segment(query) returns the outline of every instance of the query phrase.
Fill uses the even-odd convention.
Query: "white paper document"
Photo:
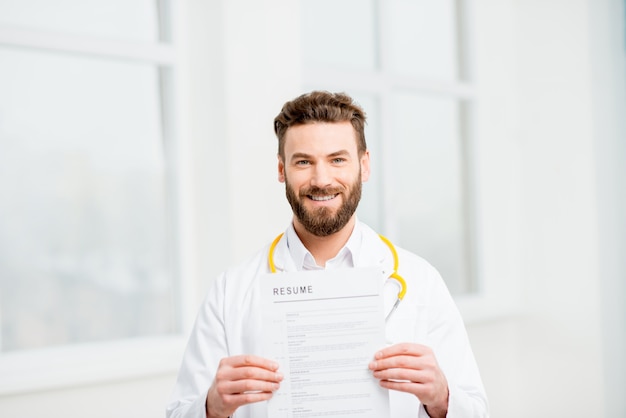
[[[280,363],[280,370],[285,376],[280,388],[268,403],[268,416],[274,418],[347,417],[353,418],[366,417],[389,418],[389,392],[380,386],[367,367],[376,352],[385,345],[383,302],[381,295],[381,270],[376,268],[340,269],[271,274],[261,279],[265,356]]]

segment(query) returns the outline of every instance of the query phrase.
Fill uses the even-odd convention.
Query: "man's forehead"
[[[356,131],[349,121],[343,121],[341,122],[316,122],[292,126],[285,132],[285,146],[290,148],[306,146],[315,148],[322,147],[326,148],[335,146],[337,149],[358,149],[357,142],[358,136]]]

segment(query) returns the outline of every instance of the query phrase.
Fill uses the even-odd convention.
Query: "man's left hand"
[[[438,364],[432,349],[424,345],[409,343],[400,343],[383,349],[376,353],[374,359],[369,365],[369,369],[373,371],[374,377],[380,380],[380,386],[390,389],[410,393],[416,395],[424,406],[431,417],[445,417],[447,413],[449,392],[446,378]]]

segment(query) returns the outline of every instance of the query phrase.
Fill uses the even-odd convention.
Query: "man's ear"
[[[282,183],[286,182],[285,181],[285,166],[283,161],[280,155],[278,155],[278,181]]]
[[[362,183],[363,183],[367,182],[370,176],[370,157],[369,150],[366,150],[360,158],[361,170],[361,179]]]

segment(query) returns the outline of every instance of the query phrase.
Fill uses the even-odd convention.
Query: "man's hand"
[[[207,394],[206,405],[207,418],[219,418],[231,416],[237,408],[243,405],[266,400],[272,398],[273,392],[278,389],[283,378],[282,374],[277,372],[278,364],[268,359],[250,355],[242,355],[225,358],[221,360],[214,380]]]
[[[411,393],[418,397],[431,417],[445,417],[447,413],[449,392],[447,381],[435,358],[433,351],[427,346],[409,343],[401,343],[383,349],[375,354],[375,359],[368,365],[375,378],[380,379],[380,385],[388,389]]]

